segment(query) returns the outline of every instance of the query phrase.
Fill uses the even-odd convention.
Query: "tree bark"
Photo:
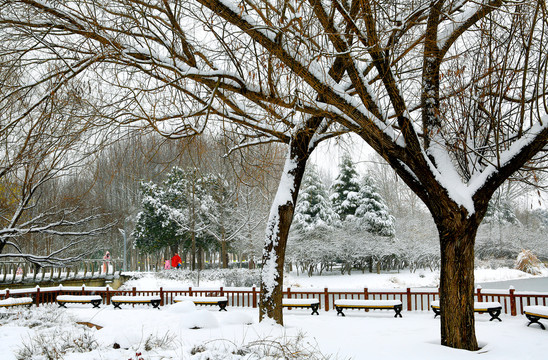
[[[309,154],[313,150],[308,147],[312,136],[310,132],[304,132],[295,136],[289,147],[289,151],[282,175],[276,198],[271,209],[266,231],[266,236],[262,259],[261,294],[259,303],[260,315],[260,321],[268,318],[272,319],[277,323],[283,325],[282,301],[283,291],[283,276],[286,246],[289,232],[299,191]]]
[[[474,244],[475,234],[464,234],[457,236],[440,234],[441,249],[440,294],[440,305],[442,309],[441,324],[441,344],[446,346],[474,351],[478,349],[475,333],[473,303],[474,305]]]
[[[478,217],[483,218],[484,210],[470,215],[463,208],[457,209],[451,206],[447,206],[445,215],[435,219],[439,234],[441,255],[440,282],[440,307],[442,312],[440,321],[441,333],[441,345],[473,351],[479,350],[475,332],[474,305],[474,247],[477,230],[479,225]]]

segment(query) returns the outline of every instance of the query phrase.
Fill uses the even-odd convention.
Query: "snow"
[[[184,301],[201,302],[205,302],[216,303],[220,301],[228,301],[227,297],[224,296],[218,297],[194,296],[175,296],[173,300],[173,301],[178,302]]]
[[[336,316],[336,312],[320,310],[320,316],[311,316],[308,309],[284,309],[284,328],[269,321],[258,323],[258,309],[229,307],[227,312],[219,312],[217,308],[197,306],[187,301],[156,309],[139,305],[115,311],[111,305],[92,310],[88,305],[76,304],[67,309],[60,309],[54,304],[41,307],[0,309],[0,352],[3,360],[14,360],[22,348],[38,337],[44,340],[43,346],[61,346],[65,338],[74,343],[86,338],[95,341],[94,349],[79,352],[70,346],[63,355],[64,360],[120,360],[135,359],[138,352],[145,359],[184,359],[192,360],[207,359],[283,359],[276,357],[237,355],[244,350],[256,350],[259,345],[296,341],[303,346],[332,359],[358,359],[373,358],[418,360],[436,358],[463,360],[480,358],[488,360],[543,359],[548,349],[545,332],[537,327],[527,327],[528,321],[523,315],[513,317],[506,314],[501,315],[502,322],[492,322],[485,316],[476,316],[476,333],[481,350],[473,352],[452,349],[440,345],[440,320],[430,311],[403,311],[403,318],[394,318],[393,314],[381,311],[352,310],[347,312],[344,318]],[[299,277],[292,274],[287,279],[306,287],[320,287],[327,285],[335,287],[363,288],[364,283],[377,287],[405,286],[432,285],[437,281],[437,274],[423,271],[383,274],[366,274]],[[519,272],[508,269],[485,270],[480,268],[476,273],[476,280],[501,280],[518,277]],[[140,279],[149,289],[156,288],[150,277]],[[86,322],[99,325],[102,329],[88,328],[75,322]],[[44,359],[36,351],[30,359]],[[120,348],[114,348],[115,342]]]
[[[319,304],[319,300],[315,298],[307,299],[289,299],[283,298],[282,301],[283,305],[287,306],[290,305],[304,305],[315,304]]]
[[[548,317],[548,306],[541,306],[537,305],[535,306],[525,306],[524,308],[524,312],[531,314],[546,316]]]
[[[367,300],[347,299],[342,299],[338,300],[335,300],[335,305],[344,306],[359,306],[374,307],[391,306],[402,305],[402,302],[399,300]]]
[[[477,311],[483,309],[497,308],[501,308],[502,307],[500,303],[498,302],[474,302],[474,309]],[[439,300],[435,300],[430,302],[430,306],[432,307],[439,308],[440,306]]]
[[[426,287],[437,288],[439,284],[439,273],[425,270],[418,270],[414,273],[406,269],[399,272],[383,272],[379,274],[362,273],[357,271],[352,272],[352,275],[341,275],[339,271],[327,272],[322,276],[314,276],[310,277],[305,274],[299,274],[286,272],[284,276],[284,288],[315,289],[354,289],[388,289],[414,287]],[[124,289],[130,289],[134,287],[145,290],[153,290],[161,287],[165,290],[186,290],[190,287],[196,291],[209,288],[215,290],[224,285],[218,280],[200,280],[200,288],[194,287],[192,282],[184,282],[179,279],[156,278],[153,273],[149,273],[139,278],[130,280],[124,284]],[[476,269],[474,276],[476,283],[491,282],[518,279],[536,278],[534,276],[518,270],[509,268],[500,268],[496,269]],[[548,270],[543,273],[543,276],[548,276]],[[68,290],[67,286],[62,289]]]
[[[162,299],[158,296],[129,296],[120,295],[116,296],[112,296],[110,301],[131,302],[143,302],[155,300],[160,300]]]
[[[87,301],[98,300],[102,300],[102,297],[99,295],[60,295],[56,297],[57,302],[58,301],[64,301],[68,302],[75,301]]]
[[[11,297],[6,299],[0,300],[0,306],[6,306],[23,304],[32,303],[32,298],[28,297],[16,298],[11,298]]]

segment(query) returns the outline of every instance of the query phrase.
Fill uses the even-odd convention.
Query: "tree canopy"
[[[268,1],[199,0],[182,2],[97,0],[62,3],[51,0],[3,0],[0,16],[0,56],[17,59],[12,67],[30,69],[20,89],[39,88],[50,78],[68,79],[86,72],[101,91],[93,92],[107,105],[117,105],[109,114],[115,121],[145,123],[167,136],[175,137],[202,133],[210,121],[217,121],[245,146],[274,141],[288,144],[288,157],[266,231],[263,264],[261,315],[282,322],[281,301],[284,250],[307,158],[321,140],[351,131],[357,134],[382,156],[424,203],[434,218],[440,238],[441,262],[440,306],[452,315],[441,317],[441,342],[445,345],[472,350],[478,349],[474,328],[473,299],[473,256],[475,236],[493,193],[513,173],[529,169],[541,159],[548,137],[546,44],[548,19],[545,1],[467,0],[440,0]],[[33,101],[40,104],[53,92],[47,91]]]

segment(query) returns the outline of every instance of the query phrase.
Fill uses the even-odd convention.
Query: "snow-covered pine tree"
[[[368,232],[380,236],[391,237],[395,236],[395,218],[390,214],[386,203],[379,193],[375,181],[371,175],[366,174],[362,180],[359,192],[359,205],[355,213],[355,219],[362,228]]]
[[[294,220],[296,227],[305,231],[311,231],[318,227],[330,227],[338,223],[339,217],[332,209],[327,190],[321,179],[316,166],[312,164],[307,167],[303,180],[295,211]]]
[[[194,270],[196,259],[196,253],[208,245],[211,240],[207,232],[208,227],[213,226],[211,219],[215,214],[217,207],[215,200],[211,194],[213,181],[211,175],[199,176],[197,169],[185,170],[175,166],[161,185],[156,185],[152,183],[146,183],[142,185],[143,198],[142,203],[143,210],[138,215],[136,227],[132,235],[135,239],[135,244],[141,251],[152,252],[170,246],[174,252],[182,241],[189,241],[191,249],[190,253],[192,258],[191,264]],[[198,253],[198,265],[201,266],[201,258]]]
[[[349,154],[345,153],[339,166],[339,174],[335,180],[331,187],[331,194],[330,199],[332,203],[334,212],[340,217],[341,221],[345,221],[349,216],[351,217],[355,215],[356,210],[360,204],[359,203],[360,180],[354,164]]]
[[[339,217],[333,210],[328,195],[327,190],[321,179],[316,166],[310,163],[305,172],[294,214],[292,231],[290,236],[289,257],[296,262],[297,267],[300,268],[310,276],[317,270],[321,272],[332,258],[332,246],[329,246],[331,237],[331,229],[339,223]]]
[[[498,198],[492,198],[489,202],[487,210],[484,218],[482,223],[489,224],[494,224],[505,225],[509,224],[516,225],[521,223],[517,218],[510,202],[504,199]]]

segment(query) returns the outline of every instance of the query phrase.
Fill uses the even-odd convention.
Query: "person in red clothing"
[[[182,264],[182,260],[178,253],[174,253],[176,254],[171,258],[171,267],[174,268],[180,268]]]

